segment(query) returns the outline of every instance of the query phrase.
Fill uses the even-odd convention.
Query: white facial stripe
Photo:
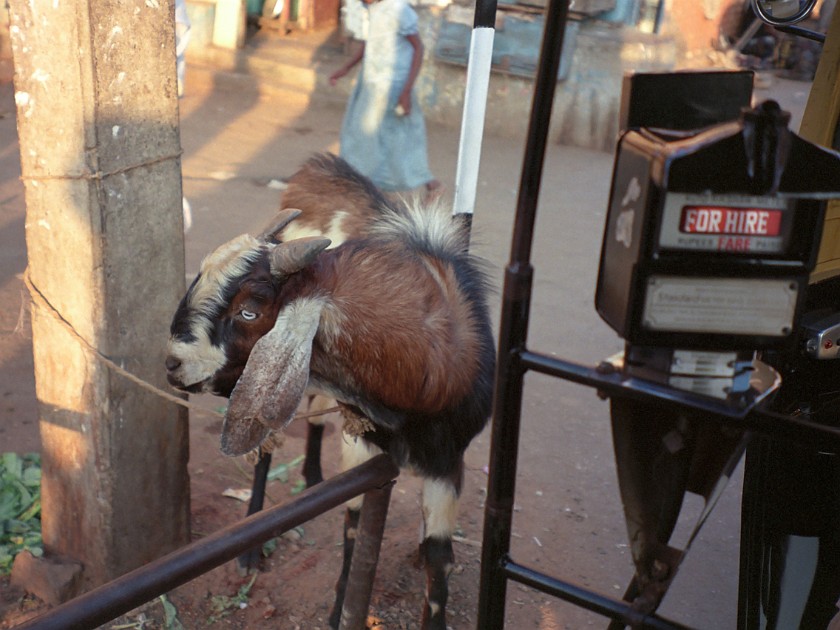
[[[200,312],[209,312],[214,304],[218,304],[223,290],[231,280],[240,276],[248,271],[255,254],[266,245],[248,234],[244,234],[219,247],[202,261],[200,269],[200,275],[196,284],[192,289],[190,297],[190,307]]]
[[[431,479],[426,478],[423,484],[423,510],[425,529],[425,538],[449,539],[455,530],[457,515],[458,497],[454,487],[450,481]]]
[[[255,255],[265,246],[263,242],[246,234],[237,237],[216,249],[202,261],[199,277],[190,291],[187,306],[190,313],[188,323],[189,329],[195,340],[187,342],[172,338],[169,342],[169,355],[180,360],[181,364],[176,373],[180,381],[187,387],[207,381],[227,363],[225,348],[211,343],[212,322],[210,317],[216,315],[217,307],[223,307],[222,298],[224,291],[234,279],[247,272]],[[206,384],[203,391],[211,391]]]

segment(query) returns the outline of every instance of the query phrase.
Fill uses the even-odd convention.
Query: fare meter
[[[626,131],[618,143],[596,293],[596,307],[602,318],[628,342],[624,362],[641,374],[666,381],[673,386],[723,398],[738,388],[739,373],[746,377],[754,350],[780,348],[796,342],[803,295],[816,260],[824,216],[825,199],[840,196],[840,155],[803,140],[788,129],[789,115],[771,100],[753,109],[744,109],[740,119],[689,133],[645,128]]]

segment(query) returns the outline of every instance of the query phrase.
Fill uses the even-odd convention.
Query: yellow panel
[[[833,220],[840,219],[840,200],[833,200],[828,202],[825,218],[826,222]]]
[[[800,135],[809,141],[831,148],[840,109],[840,83],[837,78],[840,74],[840,12],[835,10],[827,34],[800,128]]]
[[[840,10],[835,10],[829,27],[800,129],[800,135],[810,141],[823,146],[832,147],[840,111]],[[814,282],[840,275],[840,203],[833,201],[828,206],[818,257],[817,266],[809,281]]]
[[[814,272],[811,274],[810,281],[814,282],[826,279],[840,274],[840,217],[825,221],[819,252],[817,265]]]

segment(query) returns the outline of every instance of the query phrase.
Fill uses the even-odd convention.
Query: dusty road
[[[513,555],[517,560],[617,597],[633,574],[615,478],[607,403],[585,388],[531,374],[526,381]],[[239,233],[258,230],[275,212],[280,193],[275,186],[313,152],[337,149],[341,108],[214,85],[211,73],[191,72],[186,97],[181,101],[184,191],[192,206],[193,226],[186,236],[187,273],[193,276],[204,253]],[[620,339],[595,315],[593,297],[612,162],[610,154],[550,145],[547,156],[534,247],[536,285],[528,345],[580,363],[594,364],[623,347]],[[230,568],[217,569],[205,582],[172,595],[187,627],[324,628],[339,556],[341,514],[336,510],[306,528],[301,540],[283,542],[253,587],[249,608],[211,624],[200,602],[242,583]],[[20,277],[25,267],[24,214],[11,86],[0,85],[0,451],[32,451],[39,447],[26,296]],[[740,479],[735,479],[704,528],[660,611],[665,616],[697,628],[720,629],[734,626],[737,588]],[[415,628],[423,574],[408,563],[417,542],[419,486],[410,478],[400,478],[395,494],[373,602],[385,628]],[[484,140],[472,249],[488,260],[499,291],[508,252],[525,141],[488,137]],[[246,487],[248,478],[241,466],[218,455],[218,418],[198,413],[191,418],[194,533],[199,536],[239,517],[245,508],[220,494],[228,486]],[[489,434],[486,430],[471,446],[460,523],[461,542],[456,545],[459,567],[453,576],[450,626],[456,630],[475,628],[478,563]],[[507,607],[510,629],[606,627],[604,619],[511,583]],[[429,131],[432,168],[452,193],[459,134],[432,126]],[[758,97],[775,97],[800,116],[808,84],[777,82]],[[302,451],[301,430],[295,430],[274,461],[289,461]],[[334,436],[325,455],[327,473],[336,471],[337,444]],[[270,492],[272,501],[284,501],[290,487],[278,483]],[[202,399],[208,410],[222,405],[221,399]],[[689,502],[690,526],[701,507]],[[491,303],[494,319],[498,319],[499,295]]]

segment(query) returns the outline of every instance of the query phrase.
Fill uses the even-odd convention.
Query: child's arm
[[[419,73],[423,59],[424,47],[419,35],[417,33],[405,36],[413,48],[413,54],[411,66],[405,83],[402,91],[397,102],[402,108],[406,115],[411,112],[411,93],[415,81]]]
[[[340,68],[333,73],[329,78],[330,84],[334,86],[339,79],[344,76],[357,64],[361,61],[364,55],[365,47],[365,42],[361,41],[356,51],[350,59]]]

